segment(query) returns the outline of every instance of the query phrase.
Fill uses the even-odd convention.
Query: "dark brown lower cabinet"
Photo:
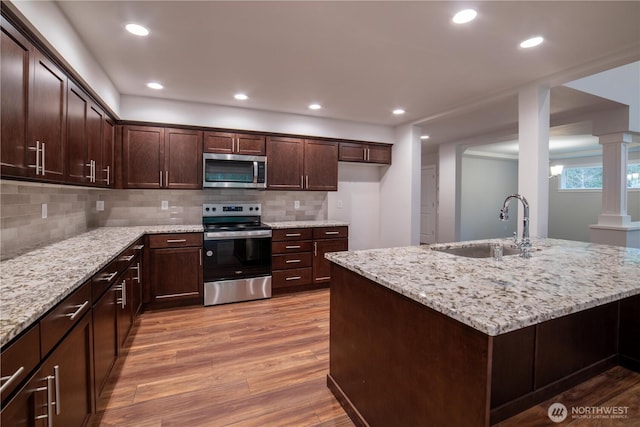
[[[117,320],[116,301],[118,291],[115,290],[118,285],[113,285],[98,301],[93,308],[94,338],[94,361],[95,383],[96,406],[97,410],[101,410],[103,405],[102,398],[102,391],[110,373],[116,361],[118,354]]]
[[[620,302],[620,321],[619,344],[619,363],[628,368],[640,372],[640,295],[628,298]]]
[[[2,426],[22,427],[26,426],[51,427],[84,426],[93,412],[93,376],[92,337],[93,328],[92,316],[88,312],[76,325],[51,354],[26,384],[2,410],[0,417]]]

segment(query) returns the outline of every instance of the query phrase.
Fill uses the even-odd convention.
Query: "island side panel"
[[[332,263],[332,277],[330,307],[330,369],[328,384],[356,424],[374,426],[408,425],[489,426],[489,387],[492,338],[344,268]]]
[[[622,366],[640,373],[640,294],[620,301],[620,319],[619,348],[619,362]]]

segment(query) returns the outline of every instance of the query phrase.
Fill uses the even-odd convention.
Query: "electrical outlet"
[[[46,219],[48,215],[48,207],[46,203],[42,203],[41,208],[41,215],[42,219]]]
[[[164,210],[168,210],[169,206],[169,205],[168,201],[161,201],[161,209]]]
[[[295,200],[294,203],[294,209],[299,209],[300,207],[300,202],[299,200]]]
[[[343,199],[342,201],[341,199],[337,201],[337,207],[338,209],[342,209],[343,207]]]
[[[101,200],[97,201],[96,202],[96,210],[99,211],[104,211],[104,201],[99,201]]]

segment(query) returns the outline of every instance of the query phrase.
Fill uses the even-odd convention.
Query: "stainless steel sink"
[[[492,258],[491,244],[487,243],[483,243],[481,244],[475,244],[464,247],[432,247],[433,250],[459,256],[474,258]],[[507,246],[503,246],[503,256],[520,255],[520,249],[514,248]]]

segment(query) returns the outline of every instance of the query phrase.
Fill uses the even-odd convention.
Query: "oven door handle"
[[[204,240],[227,240],[231,238],[267,238],[272,236],[272,230],[253,230],[251,231],[231,231],[209,232],[204,232]]]

